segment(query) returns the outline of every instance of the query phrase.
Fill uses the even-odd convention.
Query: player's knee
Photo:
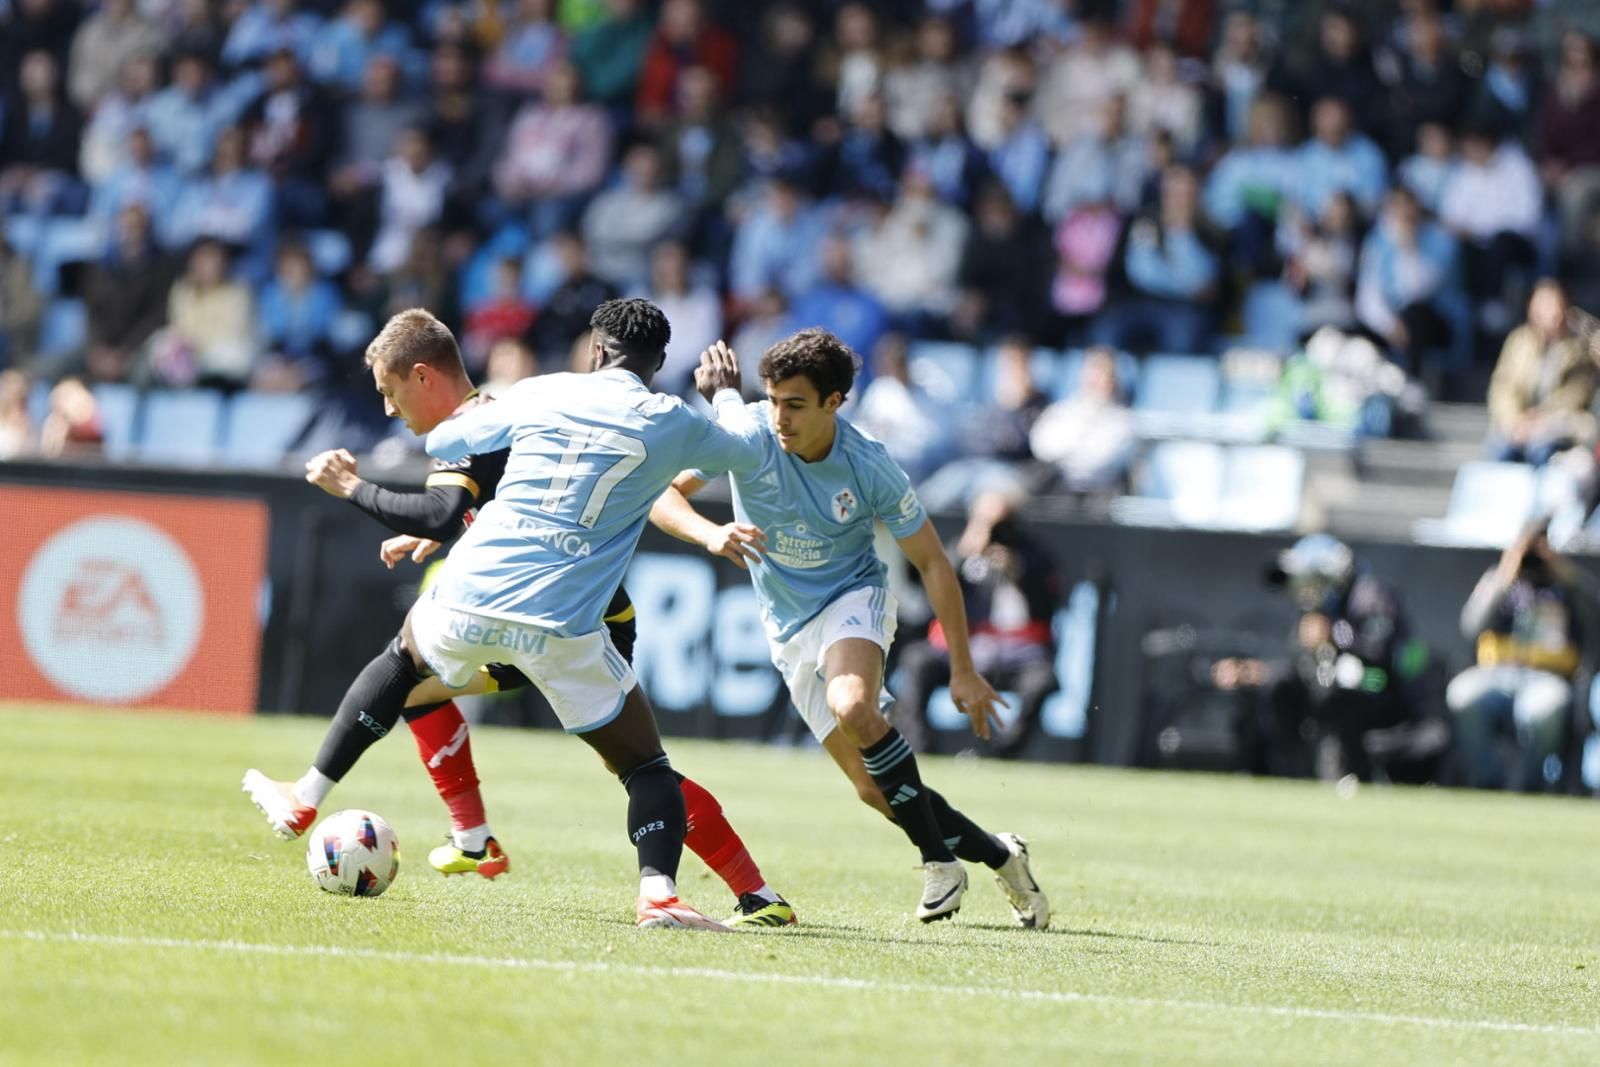
[[[827,699],[830,710],[838,721],[848,729],[857,731],[868,724],[872,718],[878,716],[878,710],[862,679],[852,676],[834,678],[827,686]]]
[[[625,788],[631,788],[637,783],[645,779],[659,774],[671,776],[673,772],[668,758],[664,752],[658,748],[653,754],[627,762],[625,769],[618,771],[618,777]],[[611,761],[602,757],[609,767],[613,765]]]

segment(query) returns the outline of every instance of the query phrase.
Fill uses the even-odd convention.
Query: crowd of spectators
[[[1009,365],[1002,439],[976,439],[929,412],[905,368],[907,342],[957,339],[993,351],[1102,345],[1130,352],[1220,352],[1255,289],[1275,287],[1300,336],[1327,325],[1369,341],[1380,358],[1446,392],[1481,400],[1490,363],[1540,277],[1559,276],[1580,305],[1600,292],[1600,6],[1586,0],[778,0],[99,0],[0,0],[0,359],[33,380],[358,393],[364,339],[393,310],[424,304],[459,331],[474,374],[484,375],[503,341],[523,346],[500,367],[562,367],[595,302],[623,292],[656,298],[675,324],[663,385],[683,389],[700,346],[729,335],[751,362],[769,340],[803,324],[833,328],[864,356],[862,420],[892,419],[904,462],[930,476],[956,459],[1039,460],[1074,491],[1115,484],[1130,452],[1111,354],[1084,363],[1085,395],[1051,412],[1027,382],[1026,358]],[[45,307],[65,296],[89,309],[82,344],[44,350]],[[1513,420],[1506,449],[1541,448],[1548,424]]]

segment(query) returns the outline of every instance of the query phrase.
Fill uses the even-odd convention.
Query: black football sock
[[[402,709],[401,715],[407,723],[412,723],[445,706],[451,701],[443,701],[406,707]]]
[[[883,738],[861,750],[866,769],[887,800],[899,825],[921,852],[923,862],[953,862],[955,857],[945,840],[930,803],[928,792],[922,784],[915,756],[907,743],[897,730],[891,728]]]
[[[998,869],[1010,859],[1010,852],[997,838],[985,831],[960,811],[953,808],[937,790],[927,789],[929,802],[944,839],[957,858],[971,862],[983,863],[992,869]]]
[[[621,776],[621,781],[628,793],[628,828],[630,837],[636,848],[641,877],[663,875],[676,880],[686,829],[686,812],[682,789],[664,753]]]
[[[394,728],[402,713],[409,693],[422,679],[409,655],[404,652],[396,639],[361,671],[344,696],[313,764],[318,771],[337,783],[370,746]]]

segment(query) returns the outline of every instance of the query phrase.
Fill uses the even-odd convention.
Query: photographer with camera
[[[1586,645],[1600,630],[1594,623],[1599,604],[1592,579],[1550,547],[1545,520],[1530,526],[1503,554],[1499,564],[1484,574],[1462,610],[1461,625],[1465,637],[1476,642],[1477,663],[1450,681],[1446,695],[1473,786],[1537,790],[1546,780],[1545,769],[1550,756],[1560,754],[1575,700],[1574,681],[1585,661]]]

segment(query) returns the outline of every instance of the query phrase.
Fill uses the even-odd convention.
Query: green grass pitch
[[[966,907],[954,921],[924,928],[909,916],[920,886],[914,855],[894,829],[865,809],[820,752],[672,741],[674,764],[717,792],[771,881],[798,906],[800,927],[727,936],[632,928],[633,875],[620,791],[581,742],[552,734],[482,729],[473,740],[492,820],[515,865],[499,882],[439,878],[424,863],[447,823],[406,735],[378,744],[327,807],[371,807],[395,825],[404,854],[399,880],[378,900],[335,898],[313,888],[299,844],[277,843],[237,786],[248,765],[285,777],[303,770],[321,735],[321,721],[100,713],[12,707],[0,714],[4,798],[0,818],[0,1063],[171,1063],[1220,1064],[1600,1064],[1600,810],[1592,802],[1366,787],[1350,798],[1308,783],[927,759],[924,775],[988,827],[1025,833],[1056,914],[1049,932],[1019,930],[987,872],[975,869]],[[687,854],[680,883],[686,899],[724,915],[732,898]]]

